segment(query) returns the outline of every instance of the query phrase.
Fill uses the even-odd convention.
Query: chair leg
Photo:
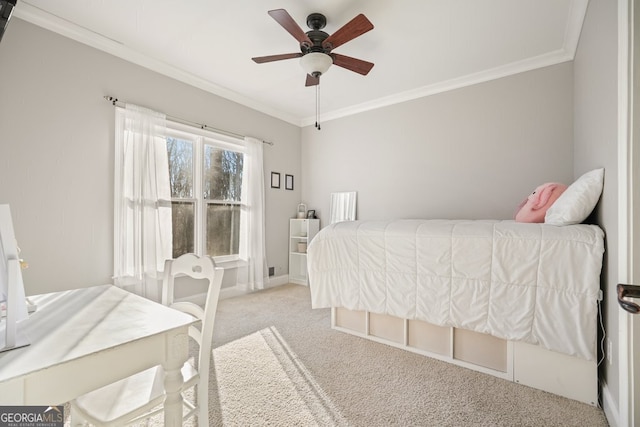
[[[208,387],[202,387],[201,388],[199,384],[196,388],[197,390],[197,409],[198,427],[208,427],[209,418],[208,413]]]

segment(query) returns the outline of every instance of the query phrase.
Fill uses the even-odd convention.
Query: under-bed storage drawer
[[[597,363],[559,353],[548,351],[540,347],[525,343],[513,342],[514,352],[514,380],[519,383],[575,399],[596,406],[598,402],[598,386]]]
[[[454,343],[453,358],[506,373],[508,369],[507,358],[507,341],[490,335],[480,333],[462,329],[455,329],[454,334]]]
[[[352,311],[342,308],[334,308],[334,326],[343,329],[368,337],[387,344],[420,352],[448,360],[457,360],[464,363],[500,372],[505,374],[509,372],[508,359],[508,348],[507,341],[488,335],[461,329],[437,326],[423,321],[403,319],[388,315],[369,313],[362,311]]]
[[[547,350],[533,345],[516,342],[510,342],[484,334],[461,329],[433,325],[423,321],[400,319],[391,316],[368,313],[364,311],[352,311],[341,308],[332,308],[332,326],[336,329],[392,346],[428,356],[472,369],[580,401],[592,405],[597,405],[598,390],[597,377],[597,365],[595,361],[590,361]]]
[[[336,308],[334,312],[334,319],[335,325],[349,330],[363,334],[367,334],[367,321],[366,319],[367,313],[363,311],[353,311],[342,308]]]
[[[451,338],[452,332],[452,327],[443,327],[416,320],[408,320],[408,346],[416,349],[439,354],[446,356],[451,356],[452,352]]]
[[[369,335],[391,341],[398,344],[404,345],[405,341],[404,319],[381,314],[369,313]]]

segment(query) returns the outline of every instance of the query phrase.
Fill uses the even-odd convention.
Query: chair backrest
[[[201,320],[200,328],[193,326],[189,328],[189,334],[200,346],[198,357],[198,371],[200,375],[200,383],[207,385],[209,375],[214,323],[224,270],[216,266],[212,258],[207,256],[199,257],[193,254],[185,254],[175,259],[165,261],[165,267],[162,294],[162,304],[192,315]],[[188,276],[194,279],[204,279],[208,281],[208,289],[204,309],[195,303],[189,302],[174,302],[174,284],[175,278],[180,276]]]

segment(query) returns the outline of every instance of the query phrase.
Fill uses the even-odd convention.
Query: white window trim
[[[246,142],[242,139],[225,135],[177,122],[167,119],[166,125],[167,137],[173,137],[184,140],[190,141],[194,144],[193,185],[193,198],[172,198],[171,202],[194,202],[195,225],[194,236],[194,252],[202,257],[206,251],[206,243],[204,227],[207,203],[202,197],[202,178],[204,158],[204,148],[205,144],[211,145],[220,148],[247,154]],[[243,261],[238,254],[213,257],[216,263],[228,266],[236,266]],[[242,209],[246,209],[246,204],[241,202],[231,202],[231,204],[238,204]]]

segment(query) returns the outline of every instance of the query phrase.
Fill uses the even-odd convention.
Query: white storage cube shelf
[[[488,335],[462,329],[433,325],[423,321],[403,319],[391,316],[361,311],[353,311],[335,306],[332,310],[332,325],[334,329],[471,369],[579,401],[594,406],[598,405],[597,363],[555,352],[526,343],[508,341]]]
[[[307,255],[306,250],[308,245],[319,230],[319,219],[290,219],[289,236],[289,282],[308,286],[307,263]]]

